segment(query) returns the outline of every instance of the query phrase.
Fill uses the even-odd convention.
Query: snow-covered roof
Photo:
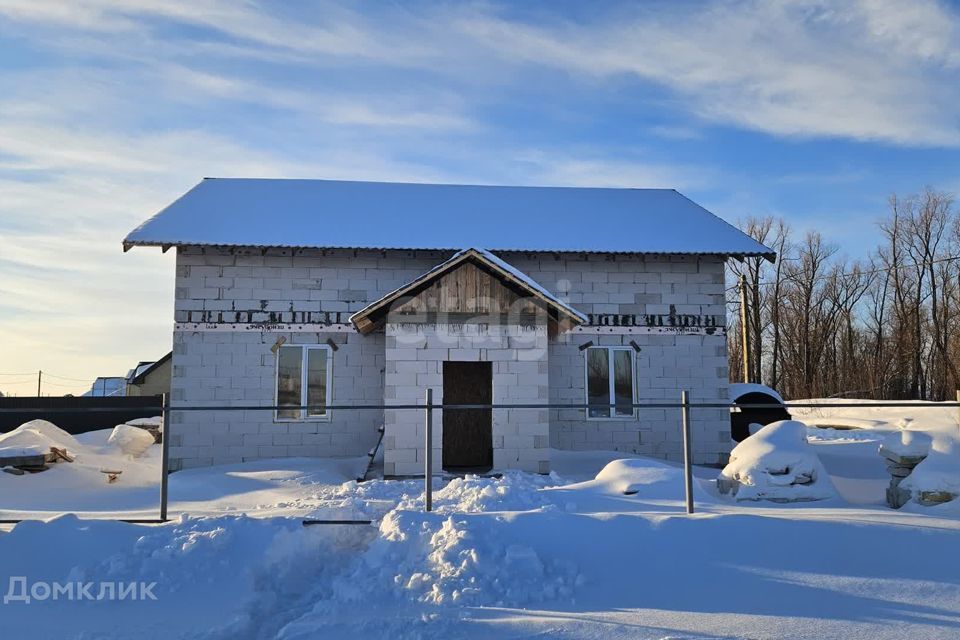
[[[372,328],[372,324],[363,322],[376,312],[387,308],[397,299],[420,290],[434,280],[453,270],[462,263],[472,260],[481,263],[505,280],[529,294],[542,300],[552,309],[576,324],[587,322],[587,316],[565,303],[544,287],[522,272],[485,249],[471,248],[459,251],[447,260],[439,264],[410,282],[398,288],[351,315],[349,319],[364,334]]]
[[[495,250],[651,253],[656,254],[702,254],[775,257],[775,252],[672,189],[487,186],[288,179],[235,179],[207,178],[132,232],[124,239],[124,249],[139,245],[152,246],[202,245],[268,247],[414,249],[452,250],[480,245]]]

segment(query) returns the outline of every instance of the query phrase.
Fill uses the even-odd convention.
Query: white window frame
[[[620,351],[625,351],[629,353],[631,366],[631,404],[637,404],[637,398],[636,351],[631,347],[598,345],[589,347],[583,350],[584,390],[585,404],[590,405],[589,388],[589,351],[593,349],[603,349],[609,352]],[[610,416],[592,416],[589,408],[585,409],[586,419],[592,421],[635,420],[637,416],[637,407],[632,408],[631,415],[618,415],[614,407],[610,407]],[[608,377],[609,381],[608,398],[610,405],[615,403],[615,394],[614,359],[612,353],[608,353]]]
[[[332,403],[332,385],[333,351],[329,345],[321,345],[313,344],[295,345],[283,345],[278,348],[275,358],[274,405],[279,407],[279,365],[280,353],[282,349],[301,348],[301,397],[299,405],[303,406],[307,404],[308,391],[307,384],[308,380],[307,369],[309,360],[308,355],[309,350],[322,350],[326,351],[325,400],[325,409],[323,415],[309,415],[305,409],[300,409],[299,417],[281,417],[276,409],[274,413],[274,422],[306,422],[329,421],[331,414],[329,407]]]

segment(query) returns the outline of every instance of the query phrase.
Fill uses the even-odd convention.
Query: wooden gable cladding
[[[516,323],[526,325],[542,324],[547,318],[552,331],[564,331],[587,320],[586,316],[556,298],[548,291],[494,255],[480,249],[468,249],[460,252],[419,277],[351,315],[350,320],[361,334],[367,334],[384,325],[388,315],[403,322],[424,323]]]
[[[464,262],[453,270],[439,277],[410,298],[400,300],[391,310],[391,314],[441,314],[496,315],[518,314],[533,315],[544,308],[536,299],[521,295],[518,291],[505,285],[497,276],[471,262]]]

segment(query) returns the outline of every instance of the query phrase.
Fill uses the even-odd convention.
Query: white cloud
[[[547,186],[561,186],[651,188],[698,188],[717,180],[716,172],[701,166],[688,166],[661,164],[634,159],[612,159],[605,157],[596,148],[570,151],[548,150],[528,150],[517,153],[514,159],[519,166],[523,166],[525,179],[530,183]]]
[[[424,129],[440,131],[477,129],[478,124],[469,117],[450,108],[421,108],[416,103],[434,103],[448,98],[436,96],[436,92],[415,97],[396,93],[388,94],[383,91],[366,95],[351,95],[333,91],[324,92],[288,89],[282,86],[274,86],[236,76],[232,77],[185,67],[167,65],[161,71],[164,78],[171,82],[175,93],[180,93],[185,88],[200,92],[196,99],[207,100],[212,96],[220,99],[266,105],[296,111],[317,120],[335,125],[408,129]]]
[[[79,31],[127,30],[134,35],[118,55],[143,56],[142,39],[156,44],[165,55],[180,55],[195,69],[198,47],[225,55],[261,56],[271,61],[284,54],[304,65],[375,64],[444,74],[449,81],[490,84],[520,82],[544,68],[560,69],[580,78],[618,79],[633,78],[662,85],[677,93],[685,109],[703,119],[778,135],[843,137],[908,145],[960,145],[960,126],[955,115],[960,92],[956,71],[960,62],[960,19],[954,7],[931,0],[904,3],[887,0],[788,0],[780,3],[755,0],[735,3],[607,5],[592,18],[573,23],[545,10],[525,21],[507,16],[499,4],[476,4],[415,8],[378,5],[375,17],[352,7],[327,2],[308,6],[295,16],[267,11],[275,6],[208,0],[175,1],[135,0],[119,4],[103,0],[85,0],[64,5],[43,0],[0,0],[0,12],[14,19],[79,27]],[[326,117],[340,123],[420,126],[428,120],[416,112],[392,121],[380,109],[332,106]],[[151,33],[151,21],[159,18],[203,28],[228,40],[206,39],[174,42]],[[208,91],[233,93],[240,89],[229,79],[197,70]],[[263,100],[300,102],[300,96],[278,90]],[[439,113],[441,125],[461,126],[457,115],[448,120]],[[119,48],[113,38],[103,52]]]
[[[960,125],[955,114],[960,92],[956,68],[960,53],[960,19],[955,12],[934,2],[918,2],[905,11],[868,2],[861,3],[797,1],[779,3],[753,2],[715,5],[703,11],[640,10],[613,20],[586,25],[563,23],[532,26],[485,14],[462,20],[458,27],[505,59],[556,67],[579,75],[609,78],[631,76],[665,85],[684,97],[688,109],[706,119],[780,135],[827,136],[891,142],[900,144],[954,146],[960,144]]]

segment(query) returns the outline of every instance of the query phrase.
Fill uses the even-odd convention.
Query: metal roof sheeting
[[[193,245],[310,248],[352,248],[457,250],[478,245],[497,251],[607,252],[616,253],[699,254],[775,257],[775,252],[672,189],[487,186],[288,179],[235,179],[207,178],[133,231],[124,239],[124,247]]]

